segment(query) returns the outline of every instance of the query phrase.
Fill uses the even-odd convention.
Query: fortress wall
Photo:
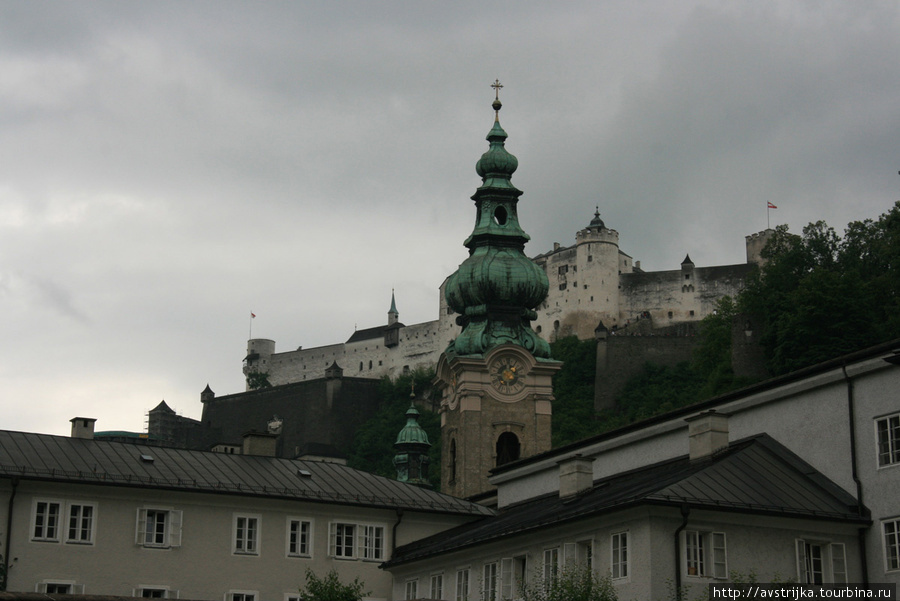
[[[271,385],[278,385],[305,380],[324,377],[326,368],[336,361],[343,367],[344,351],[343,344],[331,345],[272,354],[265,363],[260,364],[259,371],[268,372]],[[264,356],[261,360],[265,360]]]
[[[682,362],[690,360],[698,339],[692,336],[630,336],[614,335],[598,342],[596,379],[595,380],[595,410],[614,407],[616,397],[630,378],[641,372],[646,363],[668,366],[674,366]]]

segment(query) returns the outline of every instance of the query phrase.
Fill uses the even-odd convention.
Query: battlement
[[[589,228],[578,231],[576,234],[576,244],[591,242],[609,243],[618,246],[619,240],[619,233],[615,230],[604,228]]]
[[[746,255],[748,264],[763,265],[765,261],[761,258],[761,252],[770,238],[776,231],[772,229],[767,229],[760,232],[745,236],[746,244]]]

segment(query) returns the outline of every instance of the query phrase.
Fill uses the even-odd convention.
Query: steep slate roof
[[[383,325],[360,330],[356,330],[346,342],[347,343],[351,343],[374,339],[383,338],[386,330],[406,326],[398,321],[397,323],[389,325]]]
[[[0,431],[0,477],[17,477],[23,479],[97,485],[107,485],[272,498],[442,513],[482,516],[493,514],[492,510],[454,497],[333,463],[238,455],[156,447],[150,448],[133,444],[8,431]]]
[[[404,563],[501,538],[556,526],[569,521],[644,504],[681,506],[685,503],[694,508],[865,523],[869,522],[868,515],[858,515],[856,499],[765,433],[730,444],[711,459],[692,461],[684,456],[596,481],[589,491],[561,500],[556,492],[501,509],[498,515],[460,526],[398,548],[386,566]]]

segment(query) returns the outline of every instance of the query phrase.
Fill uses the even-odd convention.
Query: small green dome
[[[419,412],[412,403],[406,413],[407,419],[407,423],[399,433],[396,440],[395,445],[402,444],[418,444],[431,445],[427,433],[418,423]]]
[[[518,167],[518,159],[506,150],[504,145],[507,135],[500,125],[499,121],[496,121],[486,138],[490,143],[488,151],[484,153],[476,164],[476,173],[484,179],[499,178],[508,180]]]

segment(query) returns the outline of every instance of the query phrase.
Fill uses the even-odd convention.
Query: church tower
[[[488,135],[489,148],[475,165],[483,184],[475,191],[476,225],[465,243],[470,255],[446,281],[445,295],[448,306],[458,313],[462,331],[441,355],[437,367],[437,380],[443,390],[441,404],[442,468],[442,492],[465,498],[490,491],[489,470],[500,465],[550,449],[552,390],[552,377],[562,364],[551,359],[549,344],[534,333],[530,325],[549,290],[546,273],[524,254],[524,245],[530,238],[519,226],[517,204],[522,192],[512,185],[511,178],[519,163],[505,148],[506,133],[499,124],[499,81],[495,81],[495,122]]]

